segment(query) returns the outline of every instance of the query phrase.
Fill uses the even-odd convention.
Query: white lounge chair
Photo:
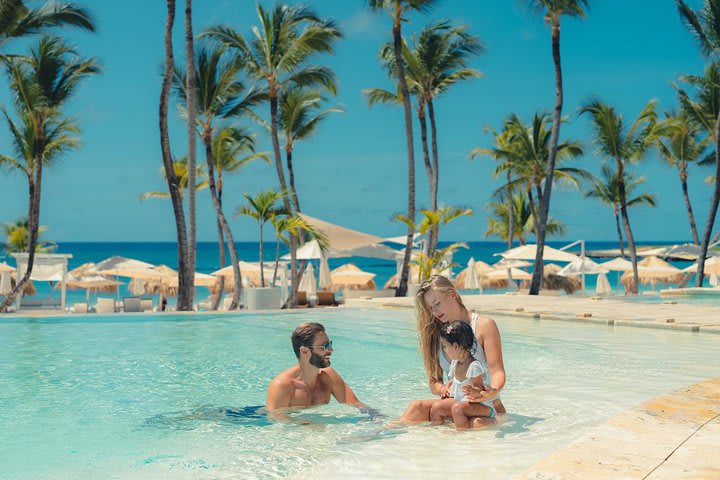
[[[141,300],[139,297],[125,297],[123,300],[124,312],[143,312]]]
[[[95,306],[96,313],[102,314],[103,313],[115,313],[115,300],[111,298],[98,297],[96,307]]]
[[[75,313],[82,313],[80,314],[88,313],[88,304],[86,303],[75,303],[72,308],[72,312]]]

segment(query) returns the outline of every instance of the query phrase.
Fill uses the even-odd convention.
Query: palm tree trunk
[[[432,153],[432,169],[433,175],[431,181],[431,208],[435,213],[438,208],[439,171],[438,149],[437,140],[437,133],[433,102],[431,98],[427,100],[429,119],[430,117]],[[437,248],[437,244],[439,240],[439,225],[433,225],[431,228],[431,233],[433,241],[432,249],[433,253]]]
[[[196,181],[196,101],[194,51],[194,39],[192,25],[192,0],[185,0],[185,39],[186,61],[187,122],[188,138],[188,242],[187,254],[188,258],[187,267],[184,272],[180,271],[179,275],[185,276],[186,295],[190,306],[194,304],[194,275],[196,268],[196,191],[195,187]]]
[[[684,199],[687,211],[691,229],[691,231],[695,245],[699,245],[700,243],[695,220],[691,203],[689,196],[687,182],[688,175],[686,170],[684,166],[680,166],[680,176],[683,194]]]
[[[35,253],[39,229],[39,195],[36,177],[41,176],[41,172],[36,174],[34,179],[32,173],[28,178],[29,183],[28,198],[28,259],[25,271],[22,278],[18,281],[12,291],[5,296],[0,307],[0,313],[5,313],[8,309],[15,301],[18,295],[21,295],[30,279],[34,263]],[[41,171],[42,166],[41,162],[35,161]]]
[[[276,251],[274,268],[273,277],[273,286],[275,286],[277,282],[277,274],[279,266],[280,252],[280,244],[279,233],[276,232],[277,236],[276,241]]]
[[[560,23],[552,23],[552,54],[555,68],[556,98],[555,108],[553,114],[553,123],[551,131],[547,169],[543,195],[540,200],[539,217],[539,234],[537,240],[537,248],[532,279],[529,292],[530,295],[538,295],[540,290],[541,282],[543,275],[543,258],[547,220],[549,213],[551,195],[559,137],[560,126],[563,103],[563,92],[560,50]]]
[[[508,188],[507,194],[508,202],[508,250],[513,249],[514,225],[514,205],[512,191],[510,187],[511,183],[511,172],[510,168],[506,168],[506,177]],[[514,285],[511,268],[507,272],[508,282],[508,286],[512,288]]]
[[[701,287],[704,280],[704,265],[708,250],[715,219],[720,201],[720,114],[718,114],[715,127],[716,149],[715,162],[716,160],[715,185],[710,207],[708,214],[708,218],[701,245],[701,253],[698,259],[698,267],[696,277],[696,286]]]
[[[222,210],[219,194],[215,178],[212,149],[212,129],[207,129],[203,134],[203,140],[205,144],[206,158],[206,162],[208,170],[208,180],[212,203],[215,209],[218,223],[221,225],[228,243],[228,247],[231,260],[234,280],[233,298],[229,309],[234,310],[239,307],[242,287],[241,283],[242,279],[238,263],[237,253],[235,243],[227,221]],[[222,293],[218,293],[218,300],[221,294]]]
[[[429,188],[432,204],[433,186],[433,178],[434,178],[432,166],[430,160],[427,135],[427,120],[425,110],[425,104],[423,99],[419,98],[418,118],[421,131],[421,140],[423,155],[423,159],[429,184]],[[431,229],[428,234],[428,238],[425,248],[425,253],[428,257],[432,257],[433,249],[433,230]],[[431,210],[434,210],[431,204]]]
[[[167,0],[167,15],[164,41],[165,55],[165,65],[160,98],[159,117],[160,139],[163,163],[174,213],[178,243],[178,293],[177,310],[186,311],[191,309],[192,303],[187,294],[189,289],[187,272],[188,266],[188,240],[183,205],[177,177],[174,171],[170,146],[167,117],[169,96],[174,64],[174,59],[172,41],[172,32],[175,14],[175,0]]]
[[[540,232],[539,234],[538,217],[538,212],[535,205],[535,201],[531,189],[527,191],[529,207],[532,213],[533,219],[533,226],[535,231],[536,239],[539,238]]]
[[[299,200],[298,199],[295,187],[294,176],[294,172],[292,164],[292,146],[289,141],[286,146],[286,163],[288,170],[288,177],[291,197],[295,211],[296,212],[300,212]]]
[[[282,162],[280,147],[278,137],[278,108],[277,89],[271,85],[269,94],[271,115],[271,134],[276,167],[281,188],[284,193],[283,198],[283,204],[286,211],[292,214],[292,209],[288,198],[284,172]],[[299,284],[299,279],[297,265],[297,238],[290,232],[291,277],[291,287],[289,304],[292,308],[297,304],[297,292]]]
[[[615,219],[616,223],[616,227],[619,241],[619,248],[621,253],[621,257],[625,259],[624,243],[621,226],[620,219],[620,215],[617,207],[614,212]]]
[[[404,66],[402,58],[401,23],[401,9],[400,2],[396,0],[393,27],[393,38],[394,52],[399,84],[403,100],[408,162],[408,217],[410,221],[400,277],[396,295],[400,297],[405,296],[407,292],[409,268],[414,232],[413,226],[415,217],[415,179],[414,156],[414,147],[412,123],[412,117],[409,93],[404,71]]]
[[[222,225],[218,218],[216,222],[218,237],[219,259],[219,268],[224,268],[226,259],[225,254],[225,242]],[[221,275],[222,276],[218,276],[217,285],[217,295],[212,296],[211,310],[217,310],[224,292],[225,277]],[[223,187],[222,170],[218,170],[217,193],[218,203],[222,211],[222,195]]]
[[[260,227],[259,257],[260,265],[260,273],[261,287],[263,288],[265,287],[264,270],[264,265],[263,230],[263,221],[261,220],[259,221]]]
[[[622,217],[631,258],[633,275],[633,281],[628,293],[637,294],[638,292],[639,280],[638,274],[636,249],[628,215],[627,207],[624,172],[619,161],[618,164],[619,190],[621,213]]]

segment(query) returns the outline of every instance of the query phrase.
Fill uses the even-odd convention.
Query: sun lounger
[[[317,306],[337,306],[338,304],[334,296],[334,292],[330,292],[318,291],[317,294]]]
[[[88,313],[88,304],[86,303],[75,303],[72,308],[72,312],[75,313],[82,313],[80,314]]]
[[[143,312],[148,311],[153,311],[153,299],[151,298],[141,298],[140,300],[141,304],[141,308]]]
[[[124,312],[142,312],[142,305],[140,297],[124,297],[123,302]]]
[[[297,307],[308,307],[310,306],[308,302],[307,293],[306,291],[298,291],[297,303]]]
[[[115,313],[115,300],[111,298],[98,297],[97,300],[96,309],[95,307],[96,313],[100,314],[105,313]]]

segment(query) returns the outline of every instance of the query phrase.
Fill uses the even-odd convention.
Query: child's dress
[[[455,377],[455,372],[458,361],[456,360],[452,360],[450,368],[449,375],[453,380],[449,394],[457,401],[470,401],[464,397],[465,395],[462,390],[462,386],[470,384],[471,379],[480,375],[484,375],[484,379],[483,382],[486,387],[490,387],[489,378],[489,372],[484,363],[474,360],[468,367],[465,380],[460,380]],[[495,417],[495,410],[493,404],[493,400],[489,400],[481,403],[486,406],[490,407],[491,411],[490,417]]]

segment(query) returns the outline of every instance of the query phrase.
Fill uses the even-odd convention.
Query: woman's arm
[[[495,397],[504,386],[506,381],[506,374],[504,366],[501,340],[500,333],[495,322],[491,319],[487,318],[481,323],[482,328],[478,329],[479,336],[478,340],[483,347],[485,353],[490,376],[491,383],[493,390],[497,390]]]

